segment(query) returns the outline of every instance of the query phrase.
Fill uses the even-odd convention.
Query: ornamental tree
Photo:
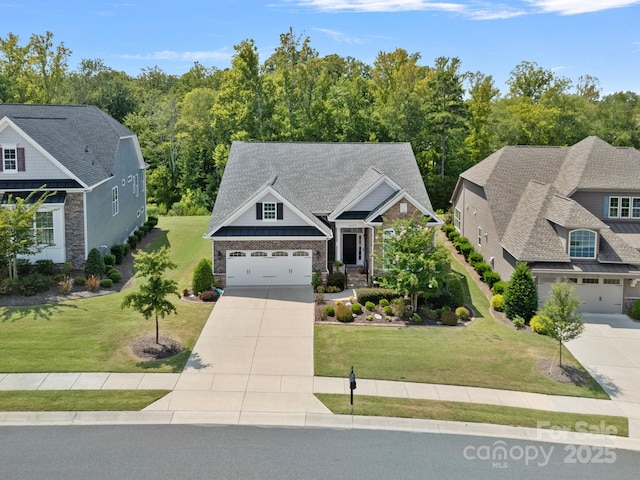
[[[177,282],[173,280],[164,279],[166,269],[174,269],[178,266],[169,259],[169,251],[165,246],[152,252],[140,252],[134,255],[136,271],[135,277],[145,277],[147,281],[141,284],[138,292],[127,294],[122,303],[121,308],[129,307],[141,313],[146,320],[155,314],[156,332],[156,343],[159,344],[159,317],[163,318],[170,313],[177,313],[175,306],[165,297],[170,294],[174,294],[179,298]]]
[[[383,253],[375,256],[384,271],[382,285],[410,298],[413,311],[417,311],[418,297],[424,293],[435,294],[444,287],[446,276],[450,267],[448,252],[444,247],[436,244],[434,229],[426,225],[426,221],[422,223],[418,223],[413,220],[397,220],[392,225],[392,229],[384,232],[382,240],[383,246]]]
[[[584,324],[582,316],[577,310],[581,303],[579,299],[573,294],[573,287],[569,285],[566,281],[556,281],[552,285],[550,294],[544,305],[543,309],[540,313],[550,319],[551,323],[550,336],[558,340],[560,353],[559,360],[559,364],[562,365],[562,348],[563,344],[579,336],[584,331]]]

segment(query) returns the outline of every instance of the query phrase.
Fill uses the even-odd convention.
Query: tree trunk
[[[156,324],[156,344],[159,344],[159,322],[157,312],[155,316]]]

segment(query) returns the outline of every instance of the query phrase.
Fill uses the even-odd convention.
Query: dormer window
[[[612,197],[608,197],[608,203],[605,203],[607,218],[640,218],[640,198],[634,197]]]
[[[262,204],[263,206],[263,220],[268,221],[272,221],[276,220],[276,203],[268,203],[266,202]]]
[[[13,173],[21,172],[25,171],[25,165],[24,148],[19,148],[14,145],[3,145],[2,148],[0,158],[0,172]]]
[[[596,232],[589,230],[574,230],[569,233],[569,255],[571,258],[586,259],[596,259]]]
[[[269,222],[272,221],[283,220],[283,204],[274,202],[264,202],[262,203],[256,203],[256,220],[260,220]]]

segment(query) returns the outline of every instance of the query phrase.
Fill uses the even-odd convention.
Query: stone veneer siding
[[[250,240],[234,241],[214,240],[213,245],[213,257],[214,271],[217,286],[224,286],[226,275],[226,256],[228,250],[312,250],[312,265],[314,270],[317,269],[324,273],[327,269],[327,240],[293,240],[289,241],[285,240]],[[222,252],[221,256],[216,252]],[[320,252],[319,257],[316,252]]]
[[[72,263],[75,268],[83,268],[85,263],[85,248],[84,225],[83,193],[79,192],[67,192],[64,210],[65,224],[66,260]]]

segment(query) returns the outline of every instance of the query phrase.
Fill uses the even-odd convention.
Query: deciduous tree
[[[559,364],[562,365],[562,346],[567,342],[578,337],[584,331],[584,324],[582,316],[577,310],[581,303],[577,297],[573,294],[573,287],[569,285],[566,281],[557,281],[552,285],[549,297],[546,301],[541,313],[551,320],[552,327],[548,334],[559,341]]]

